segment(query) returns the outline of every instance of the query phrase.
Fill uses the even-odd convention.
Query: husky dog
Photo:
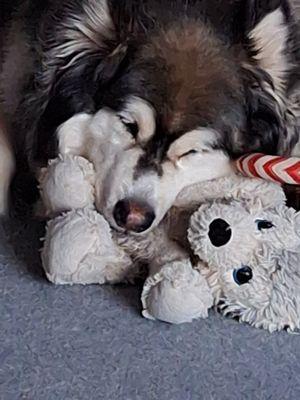
[[[151,229],[159,223],[181,190],[192,184],[224,175],[230,170],[230,159],[246,152],[259,151],[271,154],[291,154],[297,151],[299,120],[299,99],[298,95],[300,50],[298,37],[297,4],[287,0],[69,0],[28,0],[18,1],[2,0],[2,12],[0,24],[0,105],[9,131],[6,135],[14,145],[17,165],[35,174],[51,158],[56,156],[61,135],[79,129],[85,118],[98,114],[108,134],[99,151],[100,169],[106,183],[97,206],[114,228],[140,233]],[[13,161],[8,143],[0,141],[0,155],[5,162],[1,162],[0,197],[2,204],[13,167]],[[98,148],[93,147],[94,158]]]

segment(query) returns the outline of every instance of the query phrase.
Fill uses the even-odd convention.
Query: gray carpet
[[[95,399],[146,400],[202,400],[253,400],[258,399],[291,400],[300,398],[300,336],[284,333],[272,334],[246,326],[212,313],[209,319],[179,326],[145,320],[140,316],[139,288],[131,286],[105,287],[95,286],[55,287],[46,281],[41,270],[38,254],[40,226],[26,218],[21,221],[16,220],[1,223],[0,232],[0,400],[26,399],[35,400],[91,400]]]

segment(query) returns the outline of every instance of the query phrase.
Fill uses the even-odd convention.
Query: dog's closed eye
[[[188,132],[179,137],[176,141],[173,142],[169,149],[168,154],[169,159],[177,161],[185,157],[199,154],[201,155],[209,153],[214,149],[214,145],[216,141],[217,137],[216,132],[209,130],[205,128],[200,128]]]
[[[127,122],[123,121],[123,123],[126,127],[127,131],[132,135],[134,139],[136,139],[139,132],[139,128],[137,123],[135,122]]]
[[[126,129],[132,136],[135,140],[137,138],[139,131],[139,127],[136,121],[129,119],[124,116],[120,115],[119,117],[121,121],[126,128]]]
[[[178,158],[182,158],[187,156],[190,155],[198,153],[198,151],[194,149],[192,149],[190,150],[185,152],[178,157]]]

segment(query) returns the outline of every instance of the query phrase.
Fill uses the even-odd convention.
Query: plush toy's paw
[[[132,261],[123,251],[116,246],[112,239],[109,225],[103,217],[95,211],[86,209],[69,212],[50,221],[47,226],[46,236],[42,253],[42,262],[48,279],[52,282],[58,284],[68,284],[77,283],[81,284],[102,283],[109,282],[113,283],[122,281],[128,274],[128,270],[132,269]]]
[[[189,260],[180,260],[164,265],[161,270],[152,276],[148,277],[144,285],[142,296],[143,316],[150,319],[158,319],[166,322],[178,324],[192,321],[197,318],[206,318],[208,315],[208,310],[213,304],[213,298],[205,278],[197,271],[193,269]]]
[[[89,161],[82,157],[69,155],[65,155],[50,161],[49,166],[41,170],[40,177],[39,176],[41,197],[48,216],[70,210],[88,207],[93,209],[94,199],[94,192],[95,174],[93,166]]]

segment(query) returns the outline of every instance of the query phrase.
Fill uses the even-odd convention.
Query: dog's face
[[[84,155],[93,162],[97,173],[96,190],[96,205],[99,211],[104,214],[113,227],[128,230],[139,233],[147,230],[158,224],[172,205],[179,192],[186,187],[203,180],[225,175],[229,173],[231,168],[227,156],[222,150],[214,149],[217,139],[217,133],[207,128],[199,128],[185,133],[171,142],[164,148],[154,148],[152,153],[147,153],[147,146],[151,146],[151,138],[155,131],[155,121],[152,107],[139,98],[131,98],[127,105],[126,112],[119,114],[110,109],[102,109],[94,116],[86,114],[80,114],[72,118],[60,128],[58,132],[61,152]],[[128,120],[134,116],[140,125],[139,134],[133,135],[128,128]],[[132,113],[128,114],[132,106]]]
[[[194,25],[173,26],[167,31],[160,31],[144,43],[140,44],[130,63],[102,96],[100,110],[93,120],[92,127],[93,144],[85,155],[92,160],[96,167],[98,175],[97,206],[114,227],[137,232],[145,232],[150,228],[158,224],[174,202],[176,197],[182,189],[197,182],[223,176],[231,172],[229,158],[224,150],[223,141],[224,134],[242,130],[245,119],[242,105],[243,97],[237,69],[230,56],[226,55],[221,43],[201,23]]]
[[[238,39],[225,39],[195,12],[202,2],[187,7],[186,2],[176,1],[187,16],[179,19],[178,9],[175,14],[171,8],[168,15],[165,2],[146,2],[144,9],[139,9],[132,16],[129,9],[119,11],[118,18],[113,16],[106,1],[85,0],[85,18],[81,17],[78,32],[73,30],[71,20],[66,42],[54,49],[61,63],[64,56],[69,62],[60,65],[61,76],[56,85],[57,94],[68,101],[71,97],[75,113],[88,110],[94,117],[80,114],[76,115],[60,127],[58,134],[60,140],[63,137],[74,138],[65,143],[65,152],[78,145],[70,143],[74,139],[75,141],[80,137],[80,152],[95,163],[99,178],[97,186],[97,207],[114,227],[138,233],[145,232],[159,223],[182,189],[195,183],[230,174],[229,157],[248,151],[276,152],[282,136],[286,141],[289,133],[284,126],[282,95],[285,91],[285,74],[290,65],[285,50],[289,37],[282,10],[279,7],[251,24],[249,30],[238,36]],[[87,87],[84,98],[79,97],[83,86]],[[71,130],[79,132],[76,140],[70,133]],[[97,61],[97,51],[104,55]],[[150,28],[155,14],[155,27]],[[55,96],[52,104],[60,104]],[[168,16],[165,21],[159,12]],[[80,122],[84,125],[79,133]],[[277,31],[276,43],[273,42]]]
[[[145,232],[150,228],[158,224],[174,202],[176,197],[182,189],[197,182],[227,175],[231,170],[230,162],[222,143],[224,134],[241,130],[245,121],[245,116],[242,105],[243,98],[236,68],[230,57],[226,55],[220,42],[201,23],[194,26],[189,25],[171,27],[169,31],[158,33],[144,44],[139,45],[138,49],[121,75],[102,96],[101,109],[93,120],[91,130],[94,143],[86,152],[87,157],[93,161],[98,173],[97,206],[114,227],[137,232]]]

